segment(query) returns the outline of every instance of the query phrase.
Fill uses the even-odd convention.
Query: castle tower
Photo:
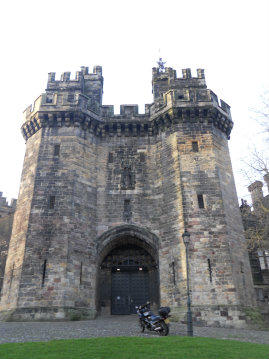
[[[190,69],[183,70],[183,77],[178,78],[175,70],[154,68],[152,81],[154,102],[146,106],[144,114],[138,114],[138,105],[121,105],[119,115],[114,114],[113,106],[102,105],[102,68],[98,65],[90,75],[86,66],[77,72],[75,80],[70,80],[70,72],[63,73],[60,81],[56,81],[54,73],[50,72],[46,92],[35,101],[34,106],[26,109],[22,131],[27,144],[19,196],[7,261],[0,308],[2,315],[10,320],[22,320],[92,318],[98,313],[125,314],[133,313],[136,305],[150,299],[153,306],[170,305],[174,315],[183,320],[186,310],[186,260],[182,234],[186,228],[191,235],[190,252],[190,282],[195,323],[211,325],[242,327],[246,324],[241,308],[255,305],[255,300],[242,223],[238,205],[227,141],[233,125],[229,106],[207,88],[203,69],[197,69],[197,77],[192,77]]]
[[[248,191],[250,192],[253,206],[254,210],[259,210],[262,202],[263,200],[263,189],[262,191],[263,183],[260,181],[255,181],[255,182],[248,186]]]

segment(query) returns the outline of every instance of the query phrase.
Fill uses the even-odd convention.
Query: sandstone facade
[[[194,323],[211,325],[242,327],[247,324],[241,308],[255,306],[255,298],[240,212],[238,205],[227,141],[233,125],[229,106],[207,88],[203,69],[197,69],[197,77],[192,77],[190,69],[183,70],[183,78],[178,78],[173,68],[154,68],[152,80],[154,103],[145,106],[145,114],[138,114],[138,105],[121,105],[120,115],[114,114],[113,106],[102,106],[103,79],[101,66],[96,66],[91,74],[85,66],[78,71],[74,80],[70,80],[70,73],[64,73],[60,80],[55,80],[55,74],[50,72],[46,92],[35,101],[34,106],[26,109],[22,132],[27,143],[20,191],[7,261],[0,309],[3,317],[13,320],[46,320],[92,318],[98,313],[126,314],[134,312],[134,306],[149,298],[153,306],[170,305],[174,315],[184,320],[186,308],[186,258],[182,234],[186,228],[191,236],[190,251],[190,281]]]
[[[252,206],[248,205],[246,201],[242,200],[242,204],[240,208],[242,214],[243,224],[245,230],[249,253],[250,262],[257,302],[261,312],[269,324],[269,309],[268,305],[269,295],[269,195],[263,195],[263,183],[260,181],[256,181],[247,188],[251,194]],[[269,190],[269,174],[264,175],[264,180]]]
[[[12,228],[13,222],[14,213],[16,208],[16,200],[12,199],[10,205],[5,197],[3,197],[3,193],[0,191],[0,295],[1,293],[2,287],[5,268],[6,260]]]

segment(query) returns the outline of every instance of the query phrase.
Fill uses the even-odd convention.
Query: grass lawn
[[[269,349],[267,345],[242,342],[230,340],[222,340],[210,338],[170,336],[172,337],[141,338],[143,337],[115,337],[65,340],[56,340],[44,342],[9,343],[0,345],[0,358],[5,359],[94,359],[145,359],[149,358],[156,359],[228,359],[268,359],[268,353]]]

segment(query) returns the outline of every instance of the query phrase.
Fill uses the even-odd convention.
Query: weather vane
[[[165,67],[163,66],[167,63],[166,62],[162,60],[161,56],[159,59],[159,61],[157,61],[158,67],[159,65],[159,69],[162,73],[163,72],[165,71]]]

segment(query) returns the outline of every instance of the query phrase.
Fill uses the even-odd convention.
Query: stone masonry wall
[[[41,131],[28,140],[24,161],[23,169],[21,178],[20,195],[17,204],[13,225],[12,234],[9,245],[9,250],[7,259],[1,299],[0,310],[14,309],[17,305],[19,289],[21,285],[25,285],[21,281],[22,268],[24,262],[25,248],[29,223],[30,215],[35,183],[35,176],[38,160],[39,148],[41,141]]]
[[[190,269],[192,301],[194,312],[194,321],[202,323],[207,318],[207,324],[218,325],[243,325],[245,318],[239,314],[240,310],[238,305],[247,306],[252,306],[255,300],[252,291],[251,277],[249,275],[249,264],[245,258],[245,247],[241,220],[236,205],[236,194],[226,141],[221,133],[213,129],[211,124],[201,126],[197,124],[187,124],[182,136],[178,136],[180,169],[183,186],[183,206],[182,210],[185,214],[185,225],[191,234],[190,255]],[[192,141],[198,142],[199,152],[193,154],[192,147]],[[204,208],[199,208],[198,195],[203,195]],[[242,274],[239,269],[242,258],[244,262],[246,274]],[[211,313],[215,311],[216,315],[213,320]],[[245,296],[246,286],[250,289]]]
[[[85,307],[90,308],[90,316],[92,315],[91,311],[94,307],[95,275],[95,249],[93,243],[95,236],[96,190],[95,166],[96,157],[94,139],[85,139],[80,130],[75,128],[55,129],[48,128],[43,133],[43,141],[40,150],[36,179],[36,190],[31,211],[31,224],[28,231],[28,239],[29,243],[26,251],[22,275],[29,284],[25,288],[21,287],[19,295],[19,307],[25,307]],[[60,145],[59,154],[55,155],[55,145]],[[64,312],[60,310],[56,317],[60,318],[64,316]],[[52,207],[50,202],[52,195],[55,202]],[[34,291],[35,295],[29,294],[29,290]]]
[[[248,256],[246,256],[247,244],[243,230],[242,217],[239,209],[237,206],[237,197],[233,174],[228,145],[227,142],[223,136],[215,136],[213,145],[215,151],[217,171],[221,187],[227,232],[227,241],[229,248],[229,254],[228,259],[230,259],[232,264],[232,272],[235,290],[239,304],[243,306],[255,306],[256,302],[255,295]]]
[[[3,279],[5,270],[6,260],[12,228],[15,209],[16,209],[16,200],[12,199],[10,203],[8,202],[6,197],[3,197],[3,193],[0,191],[0,297],[3,283]]]
[[[96,67],[93,75],[83,68],[74,81],[70,79],[70,73],[65,73],[60,81],[55,81],[55,76],[50,73],[47,92],[37,99],[33,107],[26,110],[22,131],[27,143],[25,160],[19,198],[10,245],[0,310],[13,320],[56,320],[80,318],[93,318],[100,309],[100,274],[102,261],[119,239],[146,249],[156,263],[154,278],[158,277],[153,291],[160,291],[155,304],[171,306],[173,315],[183,320],[186,312],[186,258],[182,235],[186,228],[190,233],[190,286],[195,323],[221,326],[244,326],[246,318],[241,315],[240,307],[254,305],[252,283],[236,196],[227,143],[232,126],[229,106],[222,101],[220,107],[216,95],[206,88],[203,70],[199,69],[197,78],[192,78],[189,68],[184,70],[182,79],[177,79],[173,69],[153,69],[154,103],[146,106],[146,114],[139,115],[137,105],[122,105],[120,115],[114,115],[112,106],[102,106],[102,76],[100,67]]]
[[[10,213],[0,218],[0,296],[2,287],[4,274],[5,270],[6,258],[7,256],[9,243],[12,229],[14,213]]]

